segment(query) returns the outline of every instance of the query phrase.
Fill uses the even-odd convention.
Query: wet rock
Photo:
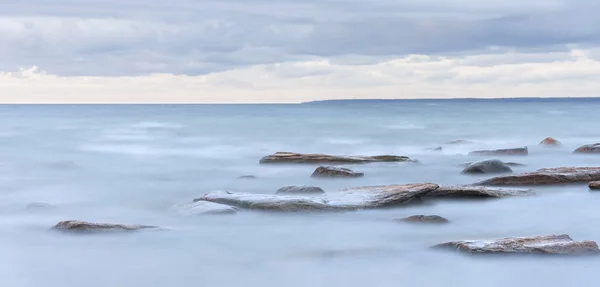
[[[502,160],[491,159],[489,160],[483,160],[475,162],[466,167],[462,172],[466,174],[479,174],[500,173],[509,173],[513,170],[506,164]]]
[[[589,182],[588,185],[589,189],[596,190],[600,190],[600,181],[591,181],[593,182]]]
[[[433,246],[434,248],[453,249],[460,252],[473,253],[488,253],[527,254],[539,254],[570,255],[596,254],[600,253],[598,246],[595,241],[575,241],[564,233],[563,235],[553,235],[529,237],[524,237],[506,238],[491,240],[473,240],[448,242]]]
[[[355,172],[350,169],[345,168],[341,168],[329,166],[320,166],[315,170],[311,176],[312,177],[330,178],[333,177],[348,177],[353,178],[360,177],[364,176],[364,173],[360,172]]]
[[[560,146],[561,144],[560,142],[555,139],[551,137],[548,137],[546,138],[540,142],[540,145],[549,146]]]
[[[454,145],[465,144],[474,144],[474,142],[466,140],[456,140],[448,142],[446,144]]]
[[[246,175],[242,176],[240,176],[236,179],[256,179],[257,177],[253,175]]]
[[[534,195],[533,191],[529,189],[505,188],[498,188],[478,186],[452,185],[443,185],[425,195],[424,198],[497,198],[519,196],[527,196]]]
[[[482,150],[470,152],[469,155],[484,156],[495,156],[500,155],[509,156],[507,155],[513,156],[520,155],[518,156],[523,156],[528,155],[528,151],[527,147],[522,147],[524,148],[501,149],[493,150]]]
[[[261,164],[278,163],[290,163],[313,164],[356,164],[376,162],[414,162],[416,161],[404,156],[385,155],[373,156],[340,156],[321,154],[304,154],[285,152],[279,152],[262,158],[259,163]]]
[[[578,148],[573,152],[575,153],[581,153],[596,154],[600,154],[600,143],[594,143],[596,144],[591,144],[582,146]]]
[[[175,207],[180,213],[188,215],[209,215],[222,214],[235,214],[239,211],[234,207],[226,205],[220,204],[205,201],[197,200],[192,201],[194,202],[181,204]]]
[[[449,223],[449,220],[443,217],[436,215],[413,215],[415,216],[410,216],[405,218],[401,218],[395,219],[394,220],[399,222],[414,223],[436,224],[442,224]]]
[[[600,167],[560,167],[558,168],[548,168],[540,169],[534,172],[529,172],[495,177],[476,183],[476,185],[541,185],[562,184],[587,182],[600,180]]]
[[[436,189],[438,185],[430,183],[423,183],[421,184],[391,185],[385,186],[372,186],[344,189],[334,193],[330,193],[320,196],[276,195],[241,193],[234,193],[226,191],[217,191],[208,193],[200,199],[207,201],[234,206],[241,208],[262,210],[291,212],[294,211],[320,211],[353,210],[382,207],[405,204],[428,193]]]
[[[290,194],[321,194],[325,193],[325,191],[319,187],[313,186],[287,186],[281,188],[277,190],[276,194],[283,194],[281,195]]]
[[[136,231],[144,229],[154,229],[159,228],[155,226],[141,225],[127,225],[121,224],[101,223],[97,223],[74,220],[68,220],[66,221],[62,221],[57,224],[52,228],[55,230],[69,232],[86,233],[97,232]]]

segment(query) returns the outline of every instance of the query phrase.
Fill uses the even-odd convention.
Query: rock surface
[[[578,148],[573,152],[575,153],[585,153],[600,154],[600,143],[594,143],[596,144],[591,144],[582,146]]]
[[[403,204],[420,197],[436,189],[438,185],[430,183],[424,183],[420,184],[395,185],[381,186],[372,186],[344,189],[335,193],[331,193],[321,196],[306,196],[276,195],[241,193],[233,193],[225,191],[220,191],[210,192],[203,196],[200,200],[202,200],[249,209],[280,211],[321,211],[352,210],[383,207]]]
[[[154,229],[159,228],[155,226],[139,225],[109,224],[111,223],[97,223],[74,220],[69,220],[65,221],[61,221],[52,228],[55,230],[70,232],[86,233],[97,232],[104,232],[127,231],[135,231],[145,229]]]
[[[509,173],[513,171],[507,164],[500,160],[494,159],[490,159],[488,160],[483,160],[475,162],[466,167],[462,172],[466,174],[479,174],[500,173]]]
[[[558,168],[548,168],[540,169],[534,172],[529,172],[495,177],[476,183],[476,185],[544,185],[557,184],[578,183],[594,181],[600,180],[600,167],[562,167]]]
[[[239,211],[234,207],[226,205],[209,202],[205,201],[195,200],[190,203],[186,203],[175,206],[175,207],[180,213],[188,215],[198,215],[231,214],[235,214]]]
[[[506,238],[491,240],[475,240],[448,242],[433,246],[435,248],[455,249],[460,252],[473,253],[508,253],[512,254],[523,253],[566,255],[597,254],[600,252],[595,241],[575,241],[565,233],[563,235],[553,235],[530,237],[524,237]]]
[[[555,139],[551,137],[548,137],[546,138],[540,142],[540,145],[551,146],[557,146],[561,145],[561,143]]]
[[[589,188],[595,190],[600,190],[600,181],[591,181],[593,182],[589,182],[588,185]]]
[[[325,191],[319,187],[313,186],[287,186],[281,188],[277,190],[276,194],[283,194],[281,195],[290,194],[321,194],[325,193]]]
[[[315,170],[311,176],[312,177],[330,178],[333,177],[349,177],[351,178],[360,177],[364,176],[364,173],[360,172],[355,172],[350,169],[345,168],[341,168],[329,166],[320,166]]]
[[[242,175],[244,176],[240,176],[236,179],[256,179],[257,177],[253,175]]]
[[[478,186],[452,185],[444,185],[439,187],[435,190],[426,194],[424,198],[459,198],[498,198],[516,196],[527,196],[534,195],[533,191],[529,189],[503,188],[498,188]]]
[[[260,160],[259,164],[280,163],[292,163],[315,164],[356,164],[376,162],[414,162],[416,161],[404,156],[385,155],[373,156],[340,156],[321,154],[304,154],[285,152],[278,152],[274,154],[264,157]]]
[[[449,223],[449,220],[443,217],[436,215],[413,215],[415,216],[411,216],[404,218],[399,218],[394,220],[400,222],[412,223],[416,223],[435,224],[442,224]]]
[[[469,155],[485,156],[506,155],[517,155],[521,156],[528,155],[528,151],[527,147],[522,147],[524,148],[501,149],[493,150],[482,150],[470,152]]]

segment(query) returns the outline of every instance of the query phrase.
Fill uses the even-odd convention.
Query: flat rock
[[[412,223],[433,224],[442,224],[449,223],[449,220],[443,217],[436,215],[415,215],[404,218],[398,218],[393,220],[400,222]]]
[[[335,177],[351,177],[349,178],[363,177],[365,173],[359,172],[355,172],[350,169],[346,168],[342,168],[330,166],[320,166],[315,170],[311,176],[312,177],[330,178]]]
[[[112,223],[96,223],[83,221],[73,220],[68,220],[66,221],[62,221],[57,224],[52,228],[55,230],[69,232],[86,233],[97,232],[136,231],[144,229],[154,229],[159,228],[155,226],[141,225],[110,224]]]
[[[195,200],[190,203],[186,203],[175,206],[175,207],[180,213],[190,215],[194,215],[227,214],[235,214],[239,211],[234,207],[226,205],[204,201],[199,200]]]
[[[253,175],[245,175],[237,177],[237,179],[256,179],[257,177]]]
[[[499,155],[522,156],[528,155],[528,150],[526,146],[522,148],[501,149],[493,150],[482,150],[470,152],[469,155],[484,156],[495,156]]]
[[[598,254],[600,251],[595,241],[575,241],[569,236],[564,234],[562,235],[553,235],[529,237],[524,237],[506,238],[491,240],[473,240],[448,242],[433,246],[435,248],[453,249],[460,252],[473,253],[483,253],[534,254],[574,255],[591,254]]]
[[[519,163],[513,162],[504,162],[504,164],[510,167],[522,167],[527,165]],[[467,162],[469,163],[464,163],[457,165],[464,168],[476,162]]]
[[[290,194],[321,194],[325,193],[325,191],[319,187],[313,186],[307,186],[303,185],[305,186],[286,186],[281,188],[277,190],[276,194],[283,194],[281,195]]]
[[[475,185],[541,185],[562,184],[587,182],[600,180],[600,167],[561,167],[557,168],[548,168],[540,169],[534,172],[530,172],[515,174],[494,177],[477,183]]]
[[[560,146],[561,144],[560,142],[555,139],[551,137],[548,137],[546,138],[540,142],[540,145],[549,146]]]
[[[578,148],[573,152],[575,153],[583,153],[600,154],[600,143],[594,143],[596,144],[591,144],[582,146]]]
[[[430,183],[424,183],[420,184],[393,185],[383,186],[372,186],[344,189],[334,193],[330,193],[320,196],[273,195],[264,194],[234,193],[226,191],[218,191],[210,192],[203,196],[200,200],[202,200],[249,209],[292,212],[290,211],[318,211],[353,210],[384,207],[403,204],[420,197],[436,189],[438,185]]]
[[[488,160],[483,160],[475,162],[466,167],[461,173],[468,174],[479,174],[500,173],[509,173],[513,170],[506,164],[503,161],[495,159],[490,159]]]
[[[534,195],[533,191],[529,189],[505,188],[499,188],[479,186],[453,185],[442,185],[435,190],[426,194],[424,198],[497,198],[517,196],[527,196]]]
[[[376,162],[417,162],[405,156],[386,155],[370,156],[340,156],[321,154],[305,154],[286,152],[278,152],[274,154],[264,157],[260,160],[259,164],[280,163],[314,164],[358,164]]]
[[[595,190],[600,190],[600,181],[591,181],[593,182],[589,182],[588,185],[589,188]]]

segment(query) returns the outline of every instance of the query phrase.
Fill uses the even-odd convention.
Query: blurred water
[[[245,211],[233,216],[190,216],[177,213],[172,207],[215,189],[272,194],[281,186],[297,184],[317,185],[328,191],[354,186],[426,182],[461,184],[474,182],[482,178],[462,175],[458,164],[478,160],[465,154],[477,149],[529,146],[530,156],[501,158],[527,165],[513,169],[518,172],[558,166],[600,166],[600,157],[573,155],[572,150],[581,145],[600,141],[598,100],[544,101],[415,101],[305,104],[301,105],[114,105],[0,106],[0,282],[4,286],[241,286],[527,286],[534,284],[549,286],[590,285],[600,264],[600,258],[475,258],[430,250],[427,246],[452,240],[569,233],[575,240],[599,240],[600,194],[590,193],[585,185],[536,188],[538,197],[480,201],[451,201],[400,208],[329,214],[275,214]],[[420,165],[384,163],[350,167],[365,173],[364,179],[320,180],[309,178],[315,166],[259,166],[258,161],[262,156],[279,151],[363,155],[386,154],[406,155],[422,161]],[[68,236],[47,231],[53,224],[68,219],[157,225],[172,229],[167,232],[144,232],[122,235]],[[445,226],[406,226],[390,219],[415,214],[440,214],[453,222]],[[549,149],[536,146],[547,135],[564,142],[562,147]],[[474,145],[448,145],[444,143],[458,139],[476,141]],[[25,208],[36,201],[51,204],[54,208]],[[257,175],[257,180],[237,180],[238,175]],[[442,145],[442,153],[426,150]]]

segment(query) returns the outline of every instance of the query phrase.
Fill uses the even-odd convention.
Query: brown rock
[[[600,190],[600,181],[591,181],[593,182],[589,182],[588,187],[593,190]]]
[[[534,172],[521,173],[495,177],[476,183],[476,185],[540,185],[561,184],[586,182],[600,180],[600,167],[561,167],[559,168],[548,168],[540,169]]]
[[[573,152],[575,153],[583,153],[600,154],[600,143],[594,143],[596,144],[591,144],[582,146],[578,148]]]
[[[399,222],[414,223],[436,224],[442,224],[449,223],[449,220],[443,217],[436,215],[413,215],[415,216],[410,216],[405,218],[401,218],[395,219],[394,220]]]
[[[498,198],[516,196],[525,196],[534,195],[533,191],[529,189],[517,189],[513,188],[509,189],[505,188],[498,188],[478,186],[450,185],[443,185],[425,195],[424,198]]]
[[[501,149],[495,150],[482,150],[470,152],[469,155],[486,156],[508,155],[513,156],[520,155],[518,156],[523,156],[528,155],[528,151],[527,147],[522,147],[524,148]]]
[[[103,232],[126,231],[135,231],[143,229],[152,229],[159,228],[155,226],[139,225],[129,225],[119,224],[101,223],[97,223],[74,220],[68,220],[66,221],[62,221],[55,225],[53,229],[61,231],[70,232],[87,233],[94,232]]]
[[[555,139],[551,137],[548,137],[546,138],[540,142],[540,145],[551,146],[557,146],[561,145],[561,143]]]
[[[278,152],[274,154],[264,157],[260,160],[259,164],[280,163],[290,163],[313,164],[358,164],[376,162],[417,162],[405,156],[384,155],[372,156],[339,156],[320,154],[304,154],[285,152]]]
[[[327,177],[331,178],[332,177],[348,177],[353,178],[360,177],[364,176],[364,173],[360,172],[355,172],[349,169],[345,168],[340,168],[329,166],[320,166],[315,170],[311,176],[312,177],[320,177],[324,178]]]
[[[433,246],[434,248],[453,249],[460,252],[473,253],[496,253],[519,254],[532,254],[572,255],[595,254],[600,253],[598,246],[595,241],[575,241],[564,233],[563,235],[553,235],[530,237],[505,238],[492,240],[476,240],[448,242]]]

